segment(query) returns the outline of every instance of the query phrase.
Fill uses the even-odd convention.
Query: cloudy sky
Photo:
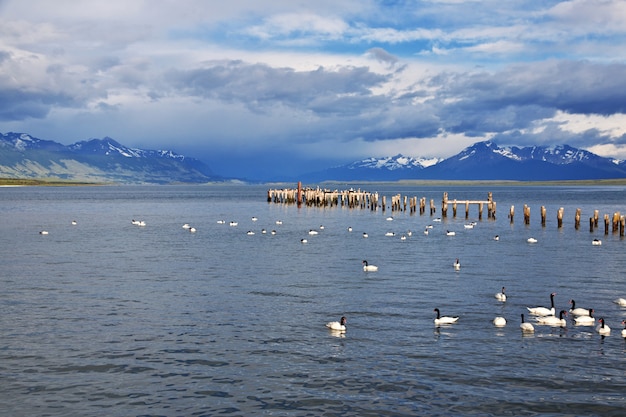
[[[609,157],[626,158],[626,4],[623,0],[517,1],[427,0],[423,1],[317,0],[230,0],[226,1],[196,0],[0,0],[0,132],[23,132],[65,144],[92,138],[112,137],[124,145],[148,149],[167,149],[204,160],[217,174],[265,179],[321,169],[373,156],[451,156],[477,141],[492,140],[500,145],[569,144]]]

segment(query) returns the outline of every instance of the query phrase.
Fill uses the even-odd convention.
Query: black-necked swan
[[[437,313],[437,317],[433,320],[436,325],[445,324],[452,324],[457,322],[459,318],[458,316],[453,317],[447,316],[442,316],[440,315],[440,311],[437,307],[433,310]]]
[[[506,319],[503,317],[498,316],[493,319],[493,324],[498,327],[502,327],[506,325]]]
[[[536,239],[537,238],[531,237],[527,239],[527,242],[530,243],[536,243],[539,241]]]
[[[520,329],[524,332],[531,333],[535,331],[534,326],[530,323],[524,321],[524,315],[522,312],[521,316],[521,320]]]
[[[77,225],[77,221],[76,220],[72,220],[71,223],[73,225]]]
[[[378,271],[378,267],[374,265],[369,265],[367,260],[363,260],[362,262],[364,271],[371,272]]]
[[[590,315],[590,309],[579,308],[581,307],[576,308],[575,304],[575,300],[571,299],[570,301],[571,307],[569,311],[572,315],[579,316],[585,316]]]
[[[626,307],[626,299],[624,298],[618,298],[614,300],[614,304],[615,303],[622,307]]]
[[[325,326],[329,329],[335,331],[345,332],[346,330],[346,326],[347,320],[345,316],[342,316],[339,322],[336,321],[332,322],[328,322]]]
[[[602,241],[601,240],[596,238],[597,239],[593,239],[592,244],[592,245],[597,246],[598,246],[602,245]]]
[[[555,314],[554,301],[554,296],[557,294],[553,292],[554,293],[550,293],[551,307],[550,309],[541,306],[532,308],[528,307],[527,308],[530,314],[540,316],[550,316],[548,315],[554,316]]]
[[[609,335],[611,330],[609,326],[605,325],[605,321],[604,318],[600,318],[598,321],[600,322],[600,324],[596,329],[597,332],[602,335]]]
[[[538,317],[537,320],[538,324],[554,326],[559,326],[564,327],[567,325],[566,321],[564,317],[568,314],[566,310],[561,310],[558,318],[555,316],[550,316]]]
[[[365,232],[362,234],[363,238],[368,238],[368,234]]]
[[[43,230],[39,232],[39,234],[44,235],[48,235],[49,233],[48,231],[44,230]]]
[[[449,236],[455,236],[456,233],[453,231],[448,231],[450,230],[446,231],[446,235]]]
[[[589,309],[588,311],[588,315],[582,315],[574,318],[575,325],[591,326],[595,323],[595,319],[593,316],[593,309]]]
[[[458,257],[455,261],[455,263],[453,265],[455,270],[460,270],[461,265],[459,260]]]
[[[505,287],[503,286],[500,293],[496,293],[495,296],[495,298],[499,301],[505,302],[507,298],[506,294],[505,293]]]
[[[620,323],[625,326],[624,330],[623,328],[621,332],[622,337],[626,337],[626,320],[624,320]]]

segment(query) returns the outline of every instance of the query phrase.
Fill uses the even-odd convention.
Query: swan
[[[225,220],[217,220],[217,224],[225,224]]]
[[[537,239],[533,237],[531,237],[527,239],[527,242],[530,243],[537,243]]]
[[[254,222],[255,222],[259,219],[257,217],[253,217],[250,219]]]
[[[346,326],[347,320],[345,316],[342,316],[339,322],[336,321],[332,322],[327,322],[325,326],[329,329],[335,331],[345,332],[346,330]]]
[[[569,311],[572,315],[577,316],[586,316],[590,315],[591,310],[590,309],[578,308],[575,307],[575,300],[571,299],[573,300],[570,300],[571,308]]]
[[[537,319],[538,324],[557,326],[565,327],[567,323],[564,317],[566,314],[567,316],[567,311],[563,310],[561,310],[559,314],[559,319],[555,316],[551,316],[539,317]]]
[[[362,235],[363,238],[368,238],[368,234],[364,232]]]
[[[535,329],[534,330],[534,326],[530,323],[524,321],[524,315],[522,312],[521,316],[521,320],[520,329],[523,331],[521,332],[529,333],[533,333]]]
[[[453,317],[445,316],[440,316],[440,310],[437,308],[435,308],[434,311],[437,312],[437,316],[434,320],[435,325],[446,324],[452,324],[457,322],[459,318],[458,316]]]
[[[49,233],[48,231],[44,230],[43,230],[38,233],[41,235],[48,235]]]
[[[304,244],[308,243],[307,239],[304,239],[304,238],[299,241],[303,244]]]
[[[555,314],[554,301],[554,296],[557,294],[553,292],[550,296],[551,302],[551,308],[549,309],[545,307],[540,307],[542,306],[532,308],[528,307],[527,308],[530,314],[540,316],[554,316]]]
[[[446,231],[446,235],[449,236],[455,236],[455,232],[453,231],[448,231],[450,230]]]
[[[320,227],[320,230],[324,230],[325,228],[325,226],[324,225],[320,225],[319,229]]]
[[[251,235],[249,236],[255,235],[255,232],[253,231],[247,231],[247,235]]]
[[[596,245],[597,246],[602,245],[602,241],[601,240],[596,238],[597,239],[593,239],[592,244],[592,245]]]
[[[494,241],[499,241],[499,235],[495,235],[493,238]]]
[[[455,261],[455,263],[453,265],[455,270],[460,270],[461,265],[459,260],[458,257]]]
[[[623,328],[621,332],[622,337],[626,337],[626,324],[626,320],[622,320],[621,324],[625,326],[624,330]]]
[[[228,224],[233,227],[234,227],[238,225],[238,222],[234,221],[232,221]]]
[[[472,224],[465,224],[464,227],[466,229],[473,229],[474,227],[474,225]]]
[[[266,229],[262,229],[261,233],[264,234],[268,233],[267,232]]]
[[[587,325],[589,326],[594,324],[595,323],[595,319],[593,316],[593,309],[589,309],[588,311],[588,315],[583,315],[574,318],[575,325]]]
[[[275,224],[280,225],[284,224],[283,223],[281,220],[276,220]]]
[[[432,220],[434,221],[432,222],[441,222],[441,218],[436,218]]]
[[[386,220],[389,221],[393,221],[394,220],[393,217],[389,216],[391,217],[387,217]]]
[[[272,234],[270,235],[276,235],[277,231],[276,233],[276,230],[272,230],[270,233]]]
[[[402,240],[406,240],[406,235],[403,234],[400,238]]]
[[[506,325],[506,319],[503,317],[498,316],[493,319],[493,324],[498,327],[502,327]]]
[[[624,298],[618,298],[614,300],[614,304],[615,303],[622,307],[626,307],[626,299]]]
[[[374,265],[369,265],[366,259],[362,261],[364,271],[371,272],[378,271],[378,267]]]
[[[188,229],[190,233],[194,233],[198,230],[194,227],[191,227]]]
[[[386,236],[390,237],[395,236],[395,233],[393,232],[386,232],[385,235]]]
[[[181,227],[184,229],[190,229],[191,226],[187,223],[186,223]]]
[[[609,326],[605,325],[605,321],[603,317],[598,320],[601,324],[600,325],[596,327],[596,330],[599,334],[603,335],[609,335],[611,330]]]
[[[407,234],[409,237],[412,236],[412,232],[413,231],[409,230],[408,229]]]
[[[427,228],[425,229],[433,229],[433,225],[429,225],[425,227]]]
[[[316,235],[319,233],[316,230],[310,229],[308,233],[310,235]]]
[[[73,225],[77,225],[77,221],[76,220],[72,220],[71,223]]]
[[[427,235],[429,234],[429,231],[427,227],[424,231],[424,234]]]
[[[348,227],[347,230],[348,232],[352,232],[352,227]]]
[[[496,293],[495,296],[495,298],[499,301],[505,302],[507,299],[507,297],[505,293],[505,287],[502,287],[502,289],[500,293]]]

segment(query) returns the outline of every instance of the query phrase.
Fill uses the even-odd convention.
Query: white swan
[[[524,321],[524,314],[521,314],[521,319],[520,330],[521,328],[522,332],[529,333],[533,333],[535,329],[534,330],[534,326],[530,323]]]
[[[615,303],[622,307],[626,307],[626,299],[624,298],[618,298],[614,300],[614,304]]]
[[[48,231],[44,230],[43,230],[38,233],[41,235],[48,235],[49,233]]]
[[[460,270],[461,265],[459,260],[458,257],[455,261],[455,263],[453,265],[455,270]]]
[[[558,318],[555,316],[550,316],[538,317],[537,320],[538,324],[548,325],[553,326],[558,326],[565,327],[567,323],[564,317],[566,314],[567,316],[567,311],[563,310],[561,310]]]
[[[387,217],[386,220],[389,221],[393,221],[394,220],[393,217],[389,216],[391,217]]]
[[[586,316],[590,315],[591,310],[590,309],[578,308],[575,307],[575,300],[571,299],[570,301],[571,307],[569,311],[572,315],[577,316]]]
[[[427,227],[424,231],[424,234],[427,235],[429,234],[429,231]]]
[[[272,234],[270,235],[276,235],[277,231],[276,233],[276,230],[272,230],[270,233]]]
[[[184,224],[183,224],[182,228],[185,229],[190,229],[191,226],[187,223],[186,223]]]
[[[611,330],[609,326],[605,325],[605,321],[603,317],[598,320],[601,324],[600,325],[596,327],[596,331],[600,334],[602,335],[606,335],[610,334]]]
[[[458,316],[451,317],[449,316],[442,316],[440,315],[440,311],[437,307],[433,310],[437,313],[437,317],[433,320],[436,325],[447,324],[452,324],[457,322],[459,318]]]
[[[582,315],[574,318],[575,325],[587,326],[591,326],[595,323],[595,319],[593,316],[593,309],[589,309],[588,311],[588,315]]]
[[[339,322],[336,321],[332,322],[327,322],[325,326],[329,329],[335,331],[345,332],[346,330],[346,326],[347,320],[345,316],[342,316]]]
[[[310,229],[308,233],[310,235],[316,235],[319,233],[316,230]]]
[[[228,224],[233,227],[234,227],[238,225],[238,222],[234,221],[232,221]]]
[[[502,287],[501,292],[495,294],[495,298],[499,301],[505,302],[507,299],[507,297],[505,293],[505,287]]]
[[[456,233],[453,231],[448,231],[450,230],[446,231],[446,235],[449,236],[455,236]]]
[[[304,239],[304,238],[299,241],[303,244],[304,244],[308,243],[307,239]]]
[[[536,243],[538,242],[536,238],[532,237],[531,237],[527,239],[527,242],[530,243]]]
[[[253,231],[247,231],[247,235],[251,235],[249,236],[255,235],[255,232]]]
[[[548,315],[554,316],[555,314],[554,301],[554,296],[557,294],[553,292],[550,296],[551,303],[551,307],[550,309],[541,306],[532,308],[528,307],[527,308],[530,314],[540,316],[550,316]]]
[[[593,245],[598,246],[602,245],[602,241],[601,240],[596,238],[597,239],[593,239],[592,244]]]
[[[225,220],[217,220],[217,224],[225,224]]]
[[[474,228],[474,224],[470,224],[472,223],[468,224],[465,224],[464,227],[466,229],[472,229]]]
[[[625,337],[626,339],[626,320],[624,320],[620,323],[625,326],[624,330],[623,328],[621,332],[622,337]]]
[[[77,225],[77,221],[76,220],[72,220],[71,223],[73,225]]]
[[[276,220],[275,224],[280,225],[284,224],[283,223],[281,220]]]
[[[250,219],[254,222],[255,222],[259,219],[257,217],[253,217]]]
[[[400,238],[400,240],[406,240],[407,239],[406,235],[403,234]]]
[[[441,222],[441,218],[436,218],[432,220],[434,221],[432,222]]]
[[[493,324],[498,327],[502,327],[506,325],[506,319],[503,317],[498,316],[493,319]]]
[[[363,238],[368,238],[368,234],[364,232],[362,235]]]
[[[348,232],[352,232],[353,228],[352,230],[352,227],[348,227],[347,230]]]
[[[362,261],[363,266],[363,270],[369,272],[373,272],[378,271],[378,267],[374,265],[369,265],[366,259]]]
[[[190,233],[194,233],[198,230],[194,227],[191,227],[188,229]]]
[[[499,235],[495,235],[493,238],[494,241],[499,241],[500,238]]]
[[[386,232],[385,235],[386,236],[390,237],[395,236],[395,233],[393,232]]]

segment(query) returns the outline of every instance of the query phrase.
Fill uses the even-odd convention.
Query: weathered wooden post
[[[457,210],[457,201],[456,198],[453,202],[453,207],[452,205],[453,211],[453,217],[456,218]]]
[[[526,225],[530,224],[530,208],[528,205],[524,204],[523,209],[524,222]]]
[[[562,227],[563,217],[564,212],[564,208],[562,206],[557,212],[557,227],[560,228]]]
[[[576,209],[575,220],[575,229],[578,230],[580,226],[581,214],[581,209],[579,208]]]
[[[494,210],[495,208],[495,204],[493,204],[493,201],[492,192],[488,192],[488,199],[487,197],[488,204],[487,209],[488,207],[488,218],[496,217],[495,216]]]
[[[297,206],[300,207],[301,207],[302,199],[302,185],[301,181],[298,181],[297,186]]]
[[[608,235],[609,233],[609,229],[610,219],[608,214],[606,214],[604,215],[605,229],[605,235]]]
[[[593,232],[594,230],[594,219],[595,218],[591,217],[590,216],[589,221],[590,232]]]
[[[514,214],[515,212],[514,205],[511,205],[509,215],[510,223],[514,223]]]
[[[594,227],[598,227],[599,217],[599,210],[594,210]]]
[[[546,218],[547,212],[545,206],[541,206],[540,211],[541,221],[541,225],[544,226],[546,225]]]
[[[469,205],[470,207],[469,201],[466,201],[465,206],[465,219],[468,219],[469,217]]]
[[[447,217],[447,213],[448,197],[448,193],[446,192],[444,192],[442,202],[442,217]]]
[[[620,214],[619,212],[615,212],[613,216],[613,225],[612,230],[614,233],[618,231]]]
[[[386,196],[382,196],[382,211],[385,212],[386,206]]]
[[[479,202],[478,204],[479,208],[479,220],[482,220],[483,212],[483,208],[484,204],[483,202]]]
[[[430,202],[430,213],[431,217],[435,212],[436,214],[436,208],[434,203],[434,199],[431,199]]]
[[[626,219],[624,215],[620,216],[620,237],[624,237],[625,233]]]
[[[492,204],[491,218],[495,220],[496,216],[496,202],[494,201],[492,201],[491,206]]]

